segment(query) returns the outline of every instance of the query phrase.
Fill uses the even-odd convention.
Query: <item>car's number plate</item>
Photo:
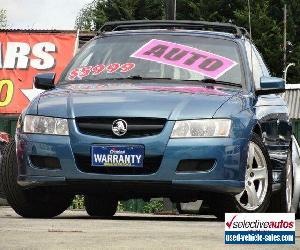
[[[144,146],[140,145],[117,146],[111,146],[93,145],[91,148],[91,160],[92,166],[99,167],[143,167],[144,153]]]

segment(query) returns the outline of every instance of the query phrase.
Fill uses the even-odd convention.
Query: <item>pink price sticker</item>
[[[211,78],[217,79],[237,64],[238,63],[228,58],[205,51],[201,50],[188,46],[156,39],[152,39],[147,43],[131,55],[131,57],[136,58],[152,61],[188,70],[198,73]]]

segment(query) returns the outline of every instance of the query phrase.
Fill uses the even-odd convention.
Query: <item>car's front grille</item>
[[[162,131],[166,123],[166,119],[158,118],[122,118],[121,119],[125,120],[127,124],[127,131],[125,135],[118,137],[119,139],[126,138],[132,138],[150,136],[158,134]],[[81,133],[86,134],[104,137],[108,137],[110,138],[117,137],[112,131],[112,124],[115,120],[121,118],[112,117],[79,117],[75,119],[78,128]]]
[[[147,156],[144,158],[143,167],[101,167],[91,166],[91,159],[90,155],[75,154],[75,159],[77,167],[82,171],[88,173],[114,174],[119,175],[133,175],[152,174],[157,172],[160,166],[162,160],[162,156]]]

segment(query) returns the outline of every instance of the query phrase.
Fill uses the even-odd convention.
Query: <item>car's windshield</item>
[[[154,35],[138,34],[140,35],[129,35],[109,36],[96,39],[89,43],[77,56],[73,62],[67,69],[62,76],[62,81],[67,82],[77,83],[89,81],[93,82],[108,79],[158,79],[187,80],[192,81],[196,80],[211,79],[238,84],[242,84],[243,80],[243,76],[238,48],[235,42],[229,40],[205,37],[181,35],[158,34]]]

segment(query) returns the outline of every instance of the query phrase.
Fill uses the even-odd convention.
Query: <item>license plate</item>
[[[140,145],[122,146],[105,146],[93,145],[91,148],[91,160],[92,166],[99,167],[143,167],[144,153],[144,146]]]

